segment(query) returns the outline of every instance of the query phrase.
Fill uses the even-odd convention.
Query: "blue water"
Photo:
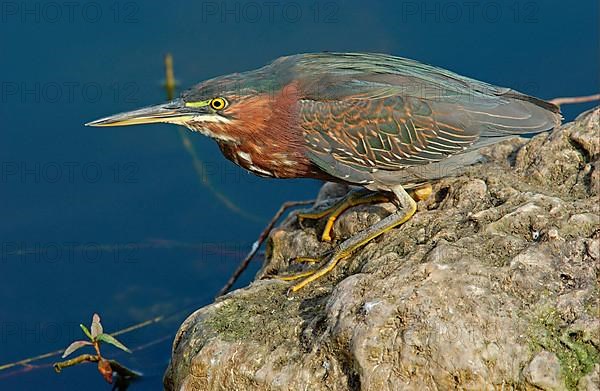
[[[149,0],[113,2],[71,2],[0,1],[0,155],[1,159],[0,194],[0,365],[65,347],[80,335],[78,322],[89,323],[93,312],[100,313],[108,332],[160,315],[174,315],[166,320],[119,337],[135,354],[129,355],[107,347],[106,354],[147,375],[131,389],[158,389],[169,358],[172,336],[187,313],[211,301],[282,201],[314,198],[319,182],[266,180],[251,176],[224,159],[212,141],[196,134],[189,134],[213,189],[209,190],[199,179],[175,127],[167,125],[103,129],[83,127],[84,123],[99,117],[166,100],[162,86],[164,53],[174,55],[176,76],[183,88],[213,76],[256,68],[281,55],[327,50],[384,52],[412,58],[499,85],[509,86],[543,98],[591,94],[599,91],[598,1],[590,0],[576,2],[552,1],[435,2],[414,1],[234,2],[206,1],[174,3]],[[57,358],[32,362],[36,367],[0,371],[0,390],[74,389],[109,390],[92,365],[66,369],[58,376],[46,365]],[[216,191],[255,217],[240,216],[217,198]],[[588,104],[564,107],[566,120],[593,106]],[[260,264],[256,261],[237,286],[247,284]]]

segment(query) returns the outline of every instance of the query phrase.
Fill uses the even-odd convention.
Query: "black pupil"
[[[213,104],[214,107],[218,109],[222,107],[223,102],[219,100],[215,100]]]

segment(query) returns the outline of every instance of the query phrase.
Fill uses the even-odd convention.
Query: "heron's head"
[[[212,79],[202,83],[183,93],[181,97],[164,104],[155,105],[102,118],[86,124],[88,126],[104,127],[159,123],[170,123],[184,126],[193,131],[197,131],[218,141],[243,143],[243,135],[254,131],[272,115],[274,102],[270,94],[261,89],[249,88],[244,74],[235,74],[228,76]]]

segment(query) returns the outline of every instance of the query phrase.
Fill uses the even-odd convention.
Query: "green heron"
[[[181,125],[215,139],[226,158],[259,176],[278,178],[312,178],[343,183],[359,187],[342,202],[322,213],[304,214],[301,218],[317,218],[331,214],[322,238],[327,240],[335,217],[350,206],[365,202],[392,200],[398,205],[396,212],[338,245],[319,268],[286,279],[303,279],[291,288],[294,292],[331,271],[337,263],[368,242],[410,219],[416,210],[416,200],[427,195],[429,182],[458,173],[461,168],[481,160],[480,148],[516,136],[547,131],[560,124],[561,116],[556,105],[511,89],[498,87],[408,59],[381,54],[339,53],[314,53],[282,57],[259,69],[214,78],[200,83],[171,102],[111,116],[86,124],[92,126],[115,126],[163,122]]]

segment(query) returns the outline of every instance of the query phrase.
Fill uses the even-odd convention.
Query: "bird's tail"
[[[512,90],[506,90],[498,96],[502,99],[503,103],[493,108],[480,112],[471,113],[475,120],[483,126],[484,130],[481,134],[482,138],[493,138],[500,137],[502,138],[513,135],[517,135],[534,134],[550,130],[560,125],[562,118],[559,107],[553,103]]]
[[[560,115],[560,110],[559,106],[555,105],[555,104],[548,101],[524,94],[514,90],[510,90],[502,95],[502,97],[509,98],[529,102],[546,110]]]

